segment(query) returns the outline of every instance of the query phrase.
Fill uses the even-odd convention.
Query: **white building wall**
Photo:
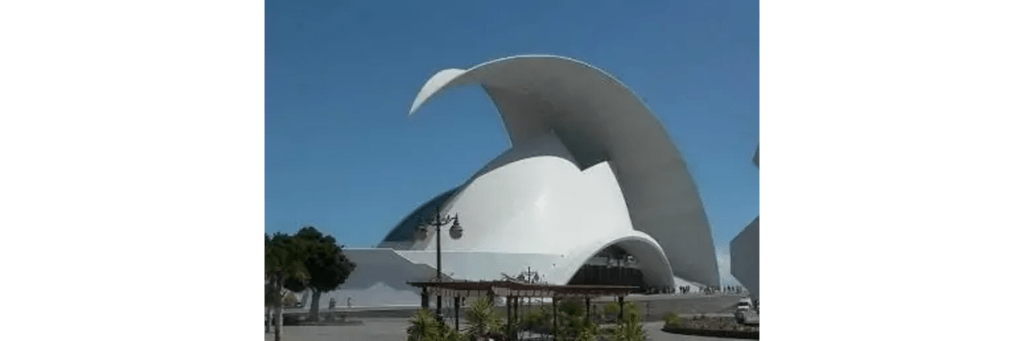
[[[436,275],[433,267],[413,262],[390,249],[344,249],[345,256],[356,264],[356,268],[342,286],[338,290],[326,293],[321,296],[321,307],[326,310],[331,297],[335,298],[338,307],[343,307],[348,304],[347,298],[352,297],[352,307],[420,306],[420,290],[407,284],[409,282],[426,280]]]

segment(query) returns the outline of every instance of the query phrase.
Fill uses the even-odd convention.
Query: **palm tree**
[[[280,233],[275,233],[273,238],[265,234],[265,281],[266,287],[265,298],[275,311],[275,326],[274,330],[275,336],[275,341],[280,341],[280,335],[283,324],[283,306],[282,302],[285,292],[285,282],[289,280],[303,280],[309,277],[304,265],[304,259],[295,244],[288,235]]]

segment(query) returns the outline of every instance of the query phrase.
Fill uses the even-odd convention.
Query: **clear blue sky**
[[[666,128],[687,161],[703,199],[717,246],[725,245],[759,213],[758,169],[750,161],[759,140],[759,24],[758,1],[270,1],[266,2],[266,232],[293,232],[305,224],[316,226],[349,247],[373,247],[400,219],[426,200],[457,185],[510,145],[495,109],[478,87],[463,87],[442,94],[411,118],[406,115],[417,91],[430,76],[444,68],[467,68],[490,59],[519,54],[554,54],[579,59],[613,74],[642,98]]]

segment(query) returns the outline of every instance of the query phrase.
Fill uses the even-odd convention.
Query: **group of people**
[[[296,303],[296,307],[308,307],[307,303],[312,299],[310,290],[305,290],[302,294],[302,298]],[[328,308],[329,310],[333,310],[337,305],[337,301],[335,297],[331,297],[329,301]],[[350,308],[352,307],[352,297],[347,297],[347,307]]]
[[[742,287],[738,286],[726,286],[721,288],[711,287],[698,287],[696,288],[688,286],[679,286],[679,293],[684,294],[688,294],[692,293],[699,294],[710,295],[718,293],[725,293],[738,294],[746,292]]]
[[[719,293],[736,294],[740,294],[745,293],[745,289],[739,286],[727,286],[719,288],[715,287],[703,287],[683,286],[679,286],[677,291],[675,288],[666,286],[667,287],[648,287],[644,294],[669,294],[673,293],[682,294],[696,294],[711,295]]]
[[[679,286],[677,291],[672,287],[664,286],[666,287],[649,287],[645,290],[644,294],[670,294],[674,293],[681,294],[696,294],[711,295],[720,293],[733,294],[741,294],[747,292],[740,286],[727,286],[719,288],[715,287],[703,287],[683,286]]]
[[[329,310],[334,310],[336,306],[336,299],[332,296],[329,301]],[[348,308],[352,308],[352,298],[348,296],[347,301],[347,306]]]
[[[673,293],[673,288],[668,286],[664,286],[666,287],[648,287],[645,293],[648,294],[664,294]]]

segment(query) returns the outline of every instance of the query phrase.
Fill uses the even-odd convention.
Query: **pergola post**
[[[507,335],[510,340],[512,337],[512,327],[513,317],[511,308],[513,304],[511,296],[506,296],[506,323]]]
[[[553,320],[553,331],[552,329],[553,340],[557,340],[558,334],[558,324],[557,322],[558,312],[557,297],[552,297],[553,308],[552,312]]]
[[[586,320],[589,324],[591,321],[591,300],[590,296],[586,296],[585,298],[586,308]]]
[[[517,325],[518,327],[519,317],[519,305],[520,297],[516,295],[513,299],[513,305],[514,303],[513,311],[513,315],[516,327]],[[518,338],[518,332],[516,332],[513,336],[512,340],[517,340]]]
[[[441,290],[438,290],[437,301],[436,313],[438,322],[442,322],[443,321],[442,314],[442,310],[443,300],[442,302],[443,297],[441,293]]]
[[[620,306],[619,316],[619,320],[620,322],[624,322],[624,296],[618,296],[618,302]]]

